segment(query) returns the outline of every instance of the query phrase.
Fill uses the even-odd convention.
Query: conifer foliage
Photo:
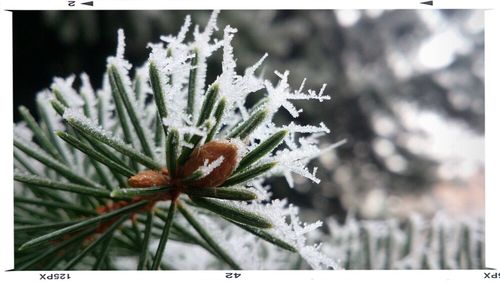
[[[180,269],[291,269],[306,265],[314,269],[337,269],[335,260],[323,254],[319,246],[308,242],[307,235],[323,223],[305,224],[299,220],[297,208],[281,199],[273,199],[264,181],[267,177],[283,175],[293,187],[292,172],[318,183],[316,168],[308,169],[308,162],[320,154],[318,138],[330,131],[322,122],[317,125],[276,124],[273,118],[280,108],[287,110],[291,119],[298,118],[302,110],[293,104],[293,100],[329,100],[324,86],[318,91],[304,90],[304,83],[296,90],[291,90],[287,81],[288,71],[275,73],[279,81],[275,83],[255,74],[266,55],[241,75],[237,73],[231,42],[237,30],[229,26],[223,29],[222,38],[214,39],[217,29],[217,10],[212,15],[202,32],[197,25],[192,29],[189,15],[176,36],[163,36],[160,43],[151,43],[149,60],[142,66],[134,68],[125,58],[125,35],[119,29],[116,55],[108,58],[102,87],[95,91],[85,74],[80,75],[80,88],[73,87],[75,77],[55,78],[50,89],[37,94],[38,122],[26,107],[18,108],[24,120],[15,125],[14,143],[15,169],[15,270],[52,269],[126,269],[120,258],[134,258],[137,270]],[[206,82],[207,58],[222,49],[221,73],[214,82]],[[246,99],[260,90],[266,95],[250,107]],[[329,150],[339,146],[340,142],[323,150]]]

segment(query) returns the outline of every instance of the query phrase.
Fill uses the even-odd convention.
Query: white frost
[[[220,157],[213,161],[209,163],[209,160],[207,159],[204,160],[204,165],[199,168],[198,168],[201,172],[203,176],[201,177],[209,175],[211,172],[222,164],[224,160],[224,158],[225,157],[221,156]]]

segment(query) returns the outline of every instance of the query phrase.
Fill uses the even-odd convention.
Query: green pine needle
[[[49,138],[35,120],[27,108],[23,106],[19,106],[19,112],[29,128],[31,129],[36,139],[43,149],[55,158],[60,159],[65,162],[67,161],[61,158],[59,152]]]
[[[130,198],[138,196],[144,196],[157,195],[157,194],[171,191],[172,189],[171,187],[163,186],[158,186],[160,187],[137,188],[126,188],[116,189],[111,192],[110,195],[111,198]]]
[[[217,242],[202,225],[202,224],[197,221],[191,210],[183,204],[179,202],[178,205],[178,209],[186,219],[191,225],[199,234],[206,242],[217,255],[219,257],[235,270],[240,270],[242,269],[235,261]]]
[[[195,244],[200,246],[212,254],[216,257],[219,258],[219,257],[205,241],[195,234],[194,235],[191,231],[179,224],[174,221],[172,224],[172,228],[171,233],[176,234],[185,241],[190,243]],[[160,210],[156,210],[155,213],[162,221],[166,222],[167,217],[167,213]],[[158,228],[162,229],[164,225],[158,224],[153,224]]]
[[[128,219],[128,215],[123,215],[119,220],[115,222],[103,232],[98,239],[95,240],[77,255],[66,264],[62,269],[66,270],[70,270],[71,269],[81,261],[88,253],[92,251],[109,237],[113,237],[112,236],[114,232],[124,221]]]
[[[174,129],[170,129],[169,132],[168,136],[166,140],[166,158],[168,171],[171,176],[171,177],[175,177],[177,168],[177,163],[178,159],[177,157],[179,145],[179,135],[178,131]]]
[[[14,139],[14,146],[33,158],[39,161],[48,167],[52,168],[59,173],[64,177],[71,181],[97,188],[102,188],[102,186],[92,181],[85,177],[81,176],[77,174],[70,168],[65,164],[61,163],[60,161],[53,158],[47,154],[40,150],[35,149],[36,145],[30,142],[26,142],[15,136]]]
[[[199,135],[193,135],[189,138],[188,143],[192,145],[191,148],[187,147],[183,147],[183,148],[177,162],[178,162],[178,165],[183,165],[189,158],[194,150],[198,145],[202,139],[203,137]],[[203,127],[207,129],[211,127],[210,121],[206,121],[203,126]]]
[[[60,101],[56,99],[52,99],[50,102],[55,111],[61,116],[63,116],[66,106],[60,102]]]
[[[268,115],[269,114],[267,109],[260,109],[260,110],[251,115],[249,118],[242,122],[233,129],[230,132],[227,137],[228,139],[233,138],[239,137],[240,139],[244,139],[252,133],[259,125],[263,123]]]
[[[288,243],[282,240],[278,237],[270,233],[265,230],[246,225],[233,221],[231,221],[232,223],[249,232],[275,245],[291,252],[297,252],[296,248]]]
[[[15,232],[32,232],[45,231],[48,229],[59,228],[64,227],[75,224],[81,221],[82,220],[71,220],[67,221],[57,222],[52,223],[40,224],[22,226],[18,226],[14,227]]]
[[[85,238],[94,232],[95,228],[91,228],[82,232],[67,240],[65,240],[61,243],[52,248],[50,248],[41,254],[20,266],[15,268],[17,270],[24,270],[29,268],[37,264],[42,262],[56,254],[64,250],[67,250],[67,248],[82,241]]]
[[[234,206],[228,204],[218,200],[213,200],[205,198],[197,197],[191,197],[192,201],[197,205],[213,212],[231,220],[244,224],[260,228],[272,228],[273,226],[272,222],[268,219],[263,216],[250,211],[244,210]]]
[[[153,212],[149,211],[147,214],[146,222],[145,223],[144,234],[141,247],[141,252],[139,257],[137,270],[143,270],[145,269],[148,253],[148,249],[151,235],[153,216]]]
[[[153,154],[150,143],[147,138],[137,112],[136,111],[132,101],[130,100],[131,94],[126,92],[126,88],[123,84],[123,79],[118,71],[115,66],[109,66],[108,73],[110,78],[110,82],[113,92],[117,92],[120,96],[126,109],[131,122],[134,128],[141,145],[144,152],[148,157],[153,158]]]
[[[218,97],[219,89],[219,84],[215,83],[211,85],[207,91],[206,95],[201,108],[199,118],[198,116],[197,126],[201,126],[210,116],[212,112]]]
[[[191,65],[192,67],[189,74],[188,91],[187,110],[187,114],[192,116],[191,117],[193,118],[194,110],[195,97],[196,85],[197,68],[198,64],[198,50],[193,50],[194,56],[191,61]]]
[[[233,175],[224,182],[221,186],[228,187],[228,186],[232,186],[243,183],[260,175],[270,170],[278,164],[277,162],[269,162],[271,163],[267,163],[253,167],[249,168],[238,173],[233,174]]]
[[[61,209],[67,211],[72,211],[80,214],[87,215],[97,215],[97,211],[87,209],[82,207],[71,204],[41,200],[38,200],[26,198],[18,196],[14,196],[14,200],[16,203],[20,203],[29,204],[37,206],[51,207]]]
[[[98,197],[110,198],[109,192],[103,188],[99,189],[82,185],[77,184],[54,181],[46,178],[36,176],[23,173],[14,173],[14,180],[27,184],[30,184],[38,187],[42,187],[47,188],[64,191]]]
[[[42,122],[46,125],[46,133],[47,133],[51,143],[55,146],[58,152],[60,157],[63,159],[65,163],[69,163],[68,157],[63,143],[59,141],[55,134],[55,130],[56,126],[53,119],[49,115],[48,111],[49,111],[48,105],[44,103],[37,99],[37,106],[38,112]]]
[[[218,103],[214,113],[214,115],[216,122],[214,126],[212,127],[205,140],[205,144],[211,141],[218,132],[220,128],[220,126],[226,105],[226,99],[223,97]]]
[[[72,146],[76,148],[91,158],[103,164],[112,170],[124,176],[129,177],[135,175],[135,172],[130,169],[129,168],[118,163],[109,158],[105,155],[99,152],[93,148],[89,145],[75,137],[65,132],[57,131],[56,134],[65,141]]]
[[[236,171],[237,172],[242,170],[246,168],[257,161],[275,148],[281,143],[288,133],[288,130],[280,130],[264,141],[258,146],[242,158]]]
[[[129,119],[126,111],[124,105],[124,103],[120,95],[118,87],[115,78],[112,74],[110,69],[108,69],[108,75],[111,86],[112,91],[111,91],[115,105],[115,109],[123,132],[125,142],[129,144],[133,144],[131,130],[129,124]]]
[[[154,257],[152,266],[152,270],[158,270],[165,250],[169,235],[171,226],[173,221],[173,217],[175,213],[176,207],[176,201],[171,201],[171,202],[166,220],[160,239],[156,253]]]
[[[56,239],[63,237],[64,235],[93,225],[122,215],[131,213],[135,210],[139,209],[146,205],[149,201],[140,201],[135,203],[134,203],[120,209],[115,210],[108,213],[85,220],[73,225],[57,230],[39,237],[33,239],[23,244],[18,250],[20,251],[29,249],[47,242]]]
[[[158,113],[161,119],[166,118],[167,118],[168,114],[167,109],[165,103],[165,93],[162,83],[161,85],[160,73],[156,65],[152,62],[150,62],[149,65],[149,72],[151,83],[152,88],[154,96],[155,103],[157,107],[158,111]]]
[[[91,136],[97,140],[113,148],[119,152],[142,164],[151,169],[156,170],[160,170],[162,166],[155,161],[149,157],[136,150],[129,145],[117,140],[119,139],[111,138],[100,131],[91,129],[87,126],[80,120],[73,117],[69,117],[65,120],[73,127],[79,131]]]
[[[53,88],[52,91],[53,94],[57,101],[58,102],[65,107],[69,107],[70,106],[64,94],[58,89]]]
[[[216,188],[190,188],[184,191],[184,192],[190,196],[201,197],[217,198],[221,199],[241,201],[251,201],[257,199],[257,195],[245,188],[225,187],[220,187]]]

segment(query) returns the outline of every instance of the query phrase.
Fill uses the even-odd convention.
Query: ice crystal
[[[77,91],[73,88],[75,77],[76,76],[72,75],[65,78],[60,78],[58,77],[54,78],[53,84],[51,85],[51,89],[59,91],[67,101],[69,106],[73,108],[78,108],[82,106],[83,102],[82,98],[78,95]]]
[[[215,160],[211,162],[207,159],[204,160],[204,165],[197,169],[201,172],[203,177],[209,175],[211,172],[222,164],[224,160],[224,158],[225,157],[221,156]]]
[[[21,123],[14,124],[14,135],[17,136],[18,136],[25,140],[31,140],[33,136],[33,132],[28,128],[25,122],[19,122]]]
[[[97,101],[96,100],[94,91],[90,83],[89,76],[85,73],[84,73],[80,75],[80,79],[82,83],[82,85],[80,89],[80,92],[82,96],[86,101],[87,107],[89,111],[89,117],[92,119],[97,119],[97,113],[95,109]]]
[[[94,134],[99,136],[103,139],[110,140],[115,143],[117,143],[126,146],[126,145],[121,139],[114,137],[112,133],[105,130],[102,126],[98,125],[96,121],[90,119],[83,115],[79,112],[71,109],[68,109],[64,112],[63,119],[68,120],[72,120],[76,121],[80,123]]]
[[[306,80],[304,79],[300,87],[297,91],[290,92],[290,86],[288,83],[288,79],[289,71],[285,71],[284,73],[280,73],[276,71],[275,74],[281,79],[275,88],[272,83],[266,80],[265,83],[265,87],[269,94],[269,103],[272,114],[276,112],[281,107],[283,107],[296,119],[303,110],[301,109],[297,109],[296,106],[289,100],[317,100],[322,103],[325,100],[329,100],[331,96],[323,95],[323,93],[326,87],[326,84],[323,85],[321,89],[318,94],[312,90],[308,90],[308,94],[302,93]]]

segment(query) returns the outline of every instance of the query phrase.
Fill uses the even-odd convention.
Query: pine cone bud
[[[183,177],[188,177],[199,168],[204,165],[205,159],[210,163],[216,160],[223,155],[224,158],[221,164],[208,174],[208,175],[189,184],[192,187],[207,188],[216,187],[225,182],[233,172],[237,165],[238,147],[235,145],[227,141],[215,140],[195,149],[188,160],[183,167],[182,172]]]
[[[170,184],[170,179],[168,176],[168,171],[165,167],[161,171],[149,170],[142,171],[128,179],[128,183],[130,187],[139,188],[143,188],[157,186],[162,186]]]

